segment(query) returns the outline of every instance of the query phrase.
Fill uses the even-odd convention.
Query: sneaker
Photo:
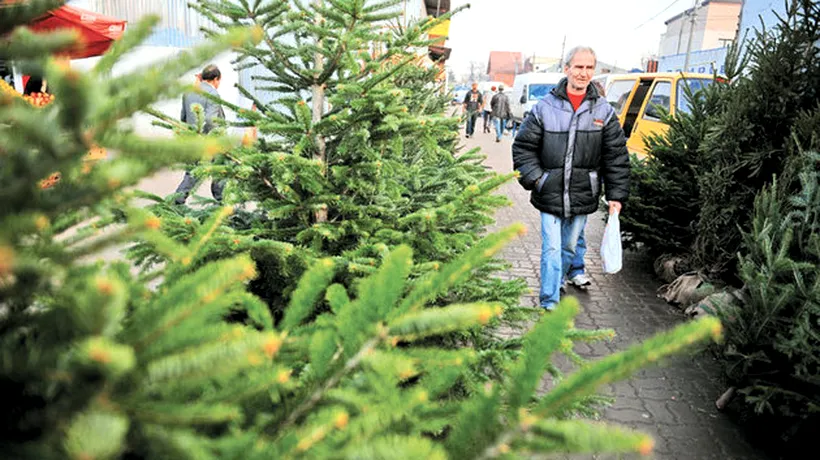
[[[585,273],[580,273],[569,279],[569,284],[570,284],[577,288],[581,288],[586,287],[592,284],[590,279]]]
[[[566,290],[567,283],[566,281],[562,281],[562,283],[559,289],[561,293],[566,293],[567,288]]]

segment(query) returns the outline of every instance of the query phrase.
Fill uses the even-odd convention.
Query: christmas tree
[[[572,341],[594,338],[597,334],[574,329],[571,322],[579,307],[570,299],[539,321],[523,340],[520,356],[499,380],[454,399],[450,389],[462,384],[478,354],[469,348],[452,350],[427,339],[485,326],[502,313],[504,305],[490,300],[427,308],[470,277],[523,229],[518,225],[479,239],[451,261],[432,270],[417,267],[407,244],[379,253],[378,266],[349,288],[336,275],[350,265],[344,258],[314,258],[298,283],[287,287],[287,306],[276,321],[266,304],[246,290],[258,271],[245,250],[209,261],[213,240],[231,238],[224,223],[234,212],[225,206],[194,227],[184,243],[163,233],[163,218],[131,204],[130,184],[175,161],[206,159],[231,148],[229,140],[213,136],[142,140],[118,122],[160,97],[175,95],[187,88],[170,82],[227,47],[260,40],[260,30],[234,30],[163,64],[112,79],[107,73],[118,58],[149,35],[156,18],[149,18],[132,28],[88,74],[58,64],[50,56],[78,43],[71,33],[35,38],[22,25],[62,2],[34,1],[0,7],[0,28],[5,56],[42,70],[54,88],[54,102],[39,108],[13,96],[0,99],[0,186],[5,199],[0,215],[0,387],[4,392],[0,452],[17,459],[208,458],[350,457],[363,458],[480,458],[527,456],[534,452],[651,452],[652,441],[641,433],[569,419],[594,390],[696,342],[720,336],[721,326],[714,318],[692,323],[589,365],[555,383],[548,395],[534,394],[556,351],[573,356]],[[136,239],[149,242],[165,263],[147,274],[134,273],[128,262],[99,260],[100,251]],[[91,145],[118,151],[115,157],[82,171],[83,158]],[[52,171],[62,172],[62,180],[52,188],[42,189],[37,182]],[[236,311],[244,313],[244,324],[224,319]],[[289,246],[277,243],[284,254]]]
[[[708,133],[700,145],[704,170],[699,172],[698,183],[701,207],[696,227],[697,235],[693,250],[701,266],[730,278],[736,273],[737,254],[741,244],[741,230],[749,230],[755,196],[770,183],[774,175],[780,175],[790,160],[789,146],[794,124],[802,112],[815,110],[820,100],[820,55],[816,45],[820,38],[820,4],[810,0],[795,0],[789,4],[787,14],[770,29],[758,30],[749,45],[750,63],[749,73],[739,78],[720,112],[716,113]]]
[[[373,272],[386,251],[403,243],[413,248],[418,267],[412,281],[460,255],[478,241],[496,209],[509,203],[505,197],[492,194],[512,176],[495,174],[484,169],[479,151],[458,152],[457,120],[444,115],[447,99],[435,78],[439,66],[425,64],[419,52],[430,44],[425,32],[438,22],[431,20],[395,28],[397,2],[239,2],[228,6],[223,2],[202,1],[192,6],[218,26],[211,34],[242,24],[254,24],[267,32],[260,45],[238,48],[238,68],[256,68],[254,87],[238,89],[255,103],[256,110],[248,111],[224,102],[243,118],[237,125],[255,127],[259,141],[231,150],[222,164],[203,164],[194,174],[227,180],[226,201],[247,206],[229,220],[231,237],[214,241],[205,260],[227,256],[238,247],[252,252],[261,274],[251,289],[268,303],[278,319],[286,305],[283,287],[292,285],[315,257],[342,257],[346,266],[338,275],[349,288],[360,277]],[[503,281],[491,275],[506,265],[493,260],[441,303],[492,299],[514,308],[526,286],[519,280]],[[185,239],[189,230],[217,209],[181,209],[155,196],[168,234]],[[162,262],[148,245],[134,249],[138,262]],[[188,129],[167,117],[161,122],[174,129]],[[273,100],[260,99],[273,92]]]
[[[728,382],[742,394],[746,412],[755,412],[750,418],[768,427],[761,435],[790,443],[776,446],[780,450],[796,456],[802,447],[810,445],[820,423],[820,371],[817,365],[820,343],[817,339],[817,320],[820,316],[820,198],[820,154],[813,150],[796,158],[797,180],[776,181],[758,195],[750,231],[743,234],[744,246],[740,256],[739,275],[744,282],[749,301],[744,305],[723,310],[720,315],[727,327],[727,340],[723,349]],[[806,126],[815,130],[820,119],[820,111],[815,111],[813,116],[800,117]],[[771,434],[772,418],[779,428]],[[816,139],[815,148],[820,147],[820,139]]]

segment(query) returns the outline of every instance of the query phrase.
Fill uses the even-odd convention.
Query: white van
[[[521,122],[530,111],[535,104],[545,96],[565,77],[564,73],[551,72],[553,73],[533,72],[531,73],[519,74],[515,78],[512,90],[509,94],[512,118],[516,122]],[[509,91],[505,87],[505,92]]]

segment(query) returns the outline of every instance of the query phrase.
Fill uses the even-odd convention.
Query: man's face
[[[478,89],[478,85],[477,83],[473,83],[472,86],[472,90],[475,91]]]
[[[573,57],[571,62],[565,66],[564,71],[567,76],[569,89],[576,93],[581,92],[585,92],[593,77],[596,64],[596,59],[589,51],[580,51]]]

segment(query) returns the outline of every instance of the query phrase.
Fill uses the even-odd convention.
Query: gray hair
[[[571,49],[567,54],[564,61],[563,66],[569,66],[571,62],[575,55],[581,52],[587,52],[591,54],[595,60],[597,66],[597,57],[595,51],[591,47],[583,46],[576,46]]]

